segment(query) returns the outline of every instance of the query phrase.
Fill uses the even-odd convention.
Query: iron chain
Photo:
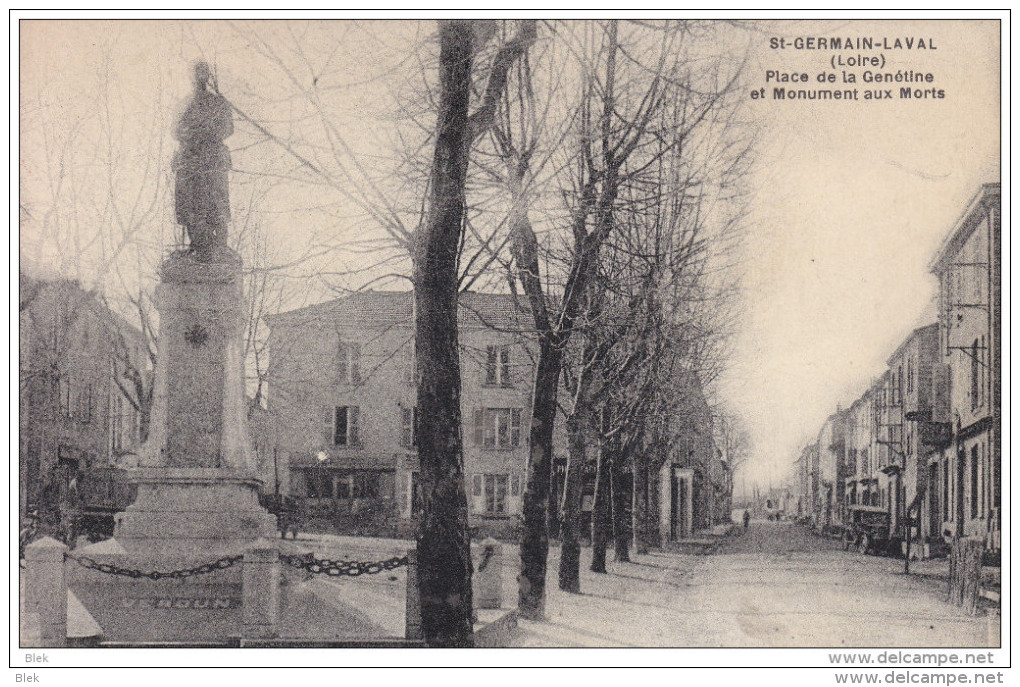
[[[333,577],[345,576],[356,577],[365,574],[375,574],[385,571],[390,571],[408,564],[408,556],[394,557],[386,560],[374,562],[344,561],[337,561],[329,559],[318,559],[310,554],[302,555],[280,554],[280,560],[286,564],[313,574],[323,574]]]
[[[152,580],[171,579],[181,579],[213,572],[229,568],[242,561],[244,556],[238,555],[226,557],[190,568],[176,570],[165,572],[156,570],[148,571],[122,567],[105,563],[101,563],[87,556],[67,554],[68,558],[77,562],[82,567],[104,573],[136,579],[144,578]]]

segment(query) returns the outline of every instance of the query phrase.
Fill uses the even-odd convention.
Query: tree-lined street
[[[182,21],[22,22],[20,75],[19,534],[27,617],[39,627],[36,645],[192,642],[392,642],[433,647],[993,647],[1001,639],[998,579],[1002,545],[1000,197],[994,56],[994,22],[875,23],[812,25],[807,51],[782,52],[786,34],[807,31],[798,23],[693,18],[386,21]],[[765,95],[779,74],[831,83],[852,42],[878,54],[876,35],[916,34],[888,68],[922,76],[949,99],[915,104],[909,87],[883,106],[845,98]],[[841,71],[845,83],[899,80],[862,67],[887,60],[884,52]],[[974,50],[974,71],[962,70],[954,45]],[[969,153],[926,140],[947,130]]]
[[[591,550],[582,551],[583,595],[550,592],[547,624],[521,621],[520,646],[751,647],[997,646],[999,615],[972,617],[943,601],[945,560],[915,564],[916,574],[902,575],[902,561],[843,552],[836,541],[818,537],[792,522],[754,521],[748,530],[730,536],[715,554],[706,556],[659,553],[632,556],[631,563],[610,563],[608,575],[588,573],[585,564]]]

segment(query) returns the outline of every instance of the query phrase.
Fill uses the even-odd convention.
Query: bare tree
[[[428,212],[413,251],[416,317],[415,321],[419,412],[430,421],[419,423],[415,431],[424,489],[424,511],[418,537],[420,598],[425,639],[430,646],[469,646],[473,643],[470,542],[463,468],[457,311],[459,272],[457,260],[464,230],[465,208],[464,196],[471,145],[493,122],[496,105],[503,94],[509,70],[537,38],[534,21],[522,22],[514,39],[504,44],[493,58],[480,104],[472,114],[469,109],[472,98],[473,61],[480,47],[490,39],[494,26],[460,21],[440,22],[440,90]]]

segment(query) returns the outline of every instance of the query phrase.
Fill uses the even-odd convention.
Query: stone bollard
[[[280,573],[279,548],[274,540],[260,538],[244,554],[242,577],[242,609],[243,637],[250,639],[264,639],[277,637],[279,630],[280,602]]]
[[[26,612],[38,614],[40,629],[39,647],[62,647],[66,645],[67,631],[67,588],[65,568],[65,555],[68,549],[65,545],[50,537],[45,537],[27,546],[25,552],[27,568],[26,575]]]
[[[418,584],[417,553],[416,549],[410,549],[407,553],[408,562],[407,569],[405,612],[405,638],[409,640],[423,640],[423,632],[420,601]]]
[[[502,569],[503,565],[503,547],[501,543],[490,537],[481,542],[482,556],[474,575],[476,583],[474,589],[475,607],[481,609],[497,609],[502,607],[503,593]]]

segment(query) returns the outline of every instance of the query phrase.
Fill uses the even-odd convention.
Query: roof
[[[978,225],[979,221],[984,214],[984,210],[992,206],[998,206],[1000,201],[1000,183],[990,183],[982,185],[952,228],[930,265],[930,272],[937,274],[945,271],[952,260]]]
[[[114,329],[125,339],[125,343],[147,349],[147,343],[143,332],[123,316],[110,308],[99,291],[84,289],[78,281],[65,278],[43,278],[31,276],[23,272],[19,272],[20,307],[27,313],[37,307],[47,308],[59,303],[72,305],[76,311],[87,312],[108,327]]]
[[[301,326],[318,322],[347,323],[365,327],[413,326],[413,291],[381,291],[367,290],[354,292],[347,296],[283,313],[268,315],[264,318],[271,328],[281,328]],[[526,301],[521,297],[510,294],[464,292],[460,294],[458,320],[462,327],[483,327],[511,331],[531,329],[531,320]]]
[[[926,335],[937,333],[938,323],[936,322],[914,329],[904,340],[887,360],[887,364],[891,365],[912,342]]]

